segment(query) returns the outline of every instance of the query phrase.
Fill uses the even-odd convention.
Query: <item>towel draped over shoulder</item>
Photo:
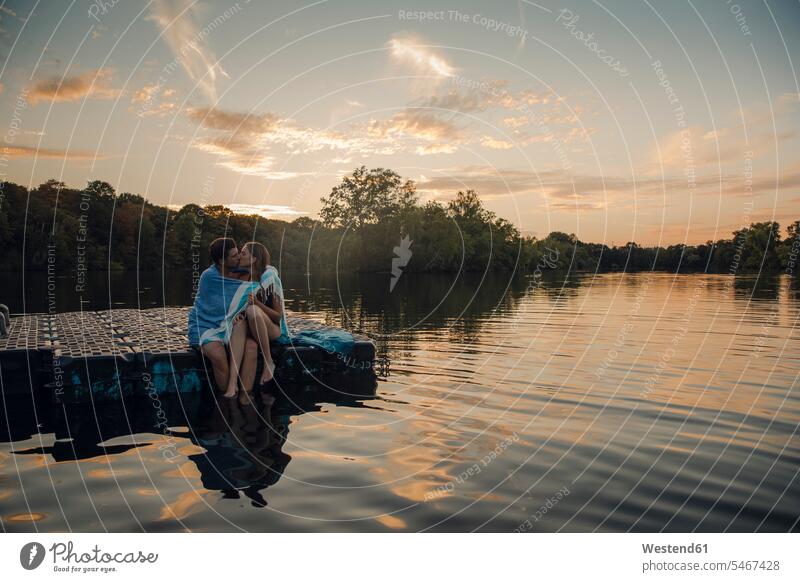
[[[228,344],[234,320],[247,306],[247,299],[250,293],[256,291],[259,287],[257,283],[224,277],[215,264],[201,274],[193,307],[189,312],[188,333],[190,345],[199,346],[216,341]]]

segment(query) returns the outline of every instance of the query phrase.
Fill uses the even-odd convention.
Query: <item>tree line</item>
[[[213,239],[227,235],[241,243],[255,239],[270,248],[273,263],[284,269],[386,272],[401,258],[405,270],[420,272],[480,271],[489,270],[651,271],[735,273],[794,271],[799,247],[800,220],[788,226],[785,239],[777,222],[758,222],[732,233],[732,237],[697,245],[641,246],[633,242],[618,246],[582,242],[572,234],[553,232],[543,238],[523,236],[514,225],[485,208],[475,190],[460,191],[450,203],[420,202],[414,181],[406,180],[390,169],[361,167],[345,178],[323,199],[319,219],[301,217],[291,222],[235,213],[223,206],[188,204],[177,210],[153,204],[137,194],[119,193],[106,181],[90,181],[84,189],[70,188],[63,183],[52,179],[31,190],[10,182],[0,182],[0,250],[4,259],[2,270],[38,270],[51,268],[63,273],[97,270],[146,270],[204,268],[207,264],[206,248]]]

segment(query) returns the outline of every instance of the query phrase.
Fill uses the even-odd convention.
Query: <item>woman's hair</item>
[[[256,260],[251,266],[251,272],[260,278],[266,269],[270,262],[270,256],[268,250],[263,244],[254,241],[246,243],[243,247],[243,250],[245,247]]]

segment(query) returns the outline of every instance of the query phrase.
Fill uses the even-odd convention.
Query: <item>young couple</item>
[[[285,317],[282,285],[276,269],[270,265],[270,257],[266,248],[258,242],[249,242],[239,250],[231,237],[213,240],[209,248],[211,266],[201,274],[193,306],[189,314],[189,342],[211,362],[216,385],[226,398],[235,398],[238,392],[241,401],[248,402],[255,379],[259,348],[264,358],[264,367],[259,384],[264,385],[272,379],[275,367],[270,352],[270,341],[288,341],[288,330]],[[239,379],[243,389],[239,392]]]

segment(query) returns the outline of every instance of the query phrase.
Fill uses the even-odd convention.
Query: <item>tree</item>
[[[294,220],[291,224],[295,227],[301,230],[313,230],[316,224],[317,226],[317,221],[309,217],[305,216],[301,216]]]
[[[88,182],[85,191],[101,199],[104,198],[114,198],[116,194],[115,189],[105,181],[95,180]]]
[[[738,230],[733,233],[738,245],[741,240],[741,268],[745,271],[755,272],[776,270],[780,268],[780,261],[776,249],[780,244],[780,225],[775,222],[762,222],[760,223],[752,223],[749,228]]]
[[[334,187],[329,195],[321,199],[323,206],[319,214],[326,227],[349,227],[357,229],[367,224],[375,224],[385,219],[398,215],[414,206],[417,200],[415,184],[410,180],[405,181],[394,171],[382,168],[367,170],[365,166],[361,166],[350,176],[345,177],[340,185]]]
[[[456,198],[448,203],[448,213],[457,220],[468,221],[484,221],[494,216],[485,210],[480,199],[474,190],[469,189],[465,192],[459,191],[456,196]]]

